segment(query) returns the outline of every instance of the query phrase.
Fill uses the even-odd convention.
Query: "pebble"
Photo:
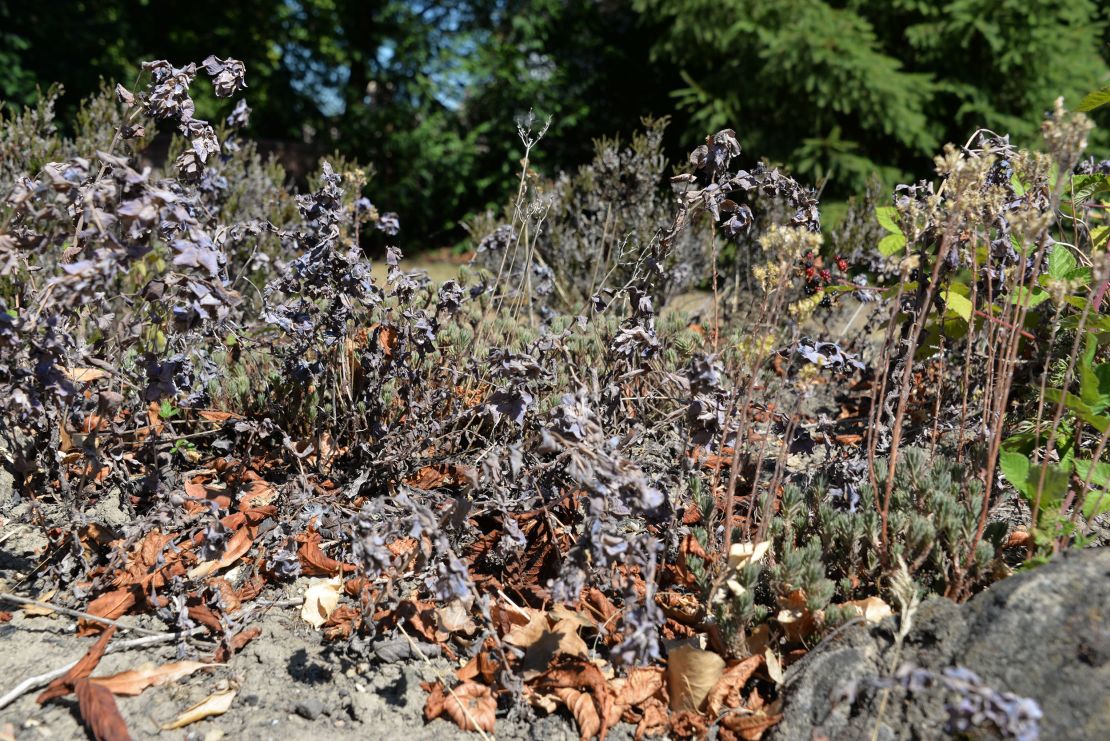
[[[324,705],[319,699],[311,698],[296,703],[295,712],[303,718],[310,720],[315,720],[323,714],[324,710]]]

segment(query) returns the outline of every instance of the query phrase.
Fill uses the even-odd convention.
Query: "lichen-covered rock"
[[[892,618],[877,626],[852,625],[831,636],[786,672],[784,718],[769,737],[775,741],[872,738],[885,739],[930,739],[951,737],[952,720],[968,723],[981,721],[964,731],[971,738],[1032,738],[1053,739],[1104,739],[1110,726],[1110,548],[1068,552],[1045,566],[1008,578],[961,606],[939,599],[925,602],[917,612],[892,676],[895,622]],[[974,715],[976,709],[1004,719],[1004,728]]]

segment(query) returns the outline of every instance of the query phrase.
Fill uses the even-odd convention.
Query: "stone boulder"
[[[952,738],[952,723],[964,723],[956,737],[979,739],[1019,738],[1070,739],[1110,739],[1110,547],[1066,553],[1043,566],[1003,580],[961,606],[944,599],[927,600],[918,608],[892,677],[896,624],[891,618],[878,625],[850,625],[833,634],[787,671],[784,683],[784,720],[767,736],[771,741]],[[1004,717],[1009,728],[1001,729],[983,716]]]

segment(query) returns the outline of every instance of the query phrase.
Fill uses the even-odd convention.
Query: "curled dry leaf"
[[[645,737],[663,735],[670,729],[670,719],[665,701],[653,697],[642,705],[642,714],[637,724],[635,735],[636,741],[642,741]]]
[[[744,687],[753,674],[762,666],[764,659],[762,655],[754,655],[728,668],[720,677],[708,694],[706,700],[706,708],[710,717],[718,717],[722,711],[745,706],[743,692]]]
[[[720,720],[720,738],[724,741],[737,738],[747,741],[759,741],[762,737],[763,733],[778,723],[783,717],[781,713],[770,713],[759,711],[754,713],[736,712],[727,714]]]
[[[656,595],[656,602],[667,617],[685,625],[698,625],[705,617],[705,609],[701,601],[695,595],[676,592],[661,592]]]
[[[735,571],[745,566],[750,563],[759,563],[769,550],[770,544],[769,540],[758,543],[741,543],[733,544],[730,549],[728,563],[731,570]]]
[[[32,604],[27,604],[22,607],[22,611],[25,616],[47,616],[56,614],[55,610],[48,606]],[[57,592],[57,589],[53,589],[35,599],[47,604],[54,596]]]
[[[593,699],[600,721],[600,729],[597,734],[603,739],[609,728],[620,718],[621,710],[617,704],[614,690],[599,668],[595,664],[577,661],[556,666],[531,680],[533,689],[555,693],[558,689],[567,688],[589,692]]]
[[[88,677],[98,664],[107,648],[108,643],[115,632],[115,626],[109,626],[83,657],[64,675],[52,681],[36,699],[38,704],[43,704],[51,699],[69,694],[72,690],[76,681]]]
[[[112,692],[103,686],[98,685],[87,679],[81,679],[74,684],[74,691],[77,697],[79,711],[83,721],[96,741],[130,741],[131,737],[126,723],[120,713]]]
[[[354,571],[355,565],[340,562],[325,555],[320,548],[321,536],[314,530],[309,530],[305,535],[297,554],[304,573],[310,576],[333,576],[339,573]]]
[[[489,687],[470,681],[464,681],[452,690],[445,690],[440,682],[436,682],[431,688],[424,710],[425,720],[430,721],[445,714],[463,730],[493,733],[496,719],[496,701]]]
[[[80,367],[73,368],[63,368],[64,374],[72,381],[76,383],[91,383],[111,375],[106,371],[98,368]]]
[[[717,683],[725,669],[725,661],[716,653],[699,649],[689,645],[682,645],[670,651],[667,666],[667,679],[671,710],[699,712],[708,695]]]
[[[317,629],[321,628],[336,608],[338,604],[343,583],[341,577],[337,576],[331,579],[323,580],[314,580],[306,590],[304,603],[301,612],[302,619]]]
[[[187,676],[200,669],[215,665],[196,661],[181,661],[158,666],[151,663],[144,664],[136,668],[108,676],[91,678],[89,682],[107,689],[114,695],[122,695],[133,696],[141,694],[146,688],[172,682]]]
[[[228,567],[248,552],[253,542],[248,529],[244,527],[236,531],[228,542],[223,555],[218,560],[202,562],[195,567],[189,570],[187,574],[190,579],[202,578],[218,570]]]
[[[845,602],[842,606],[850,608],[854,610],[858,616],[862,617],[869,622],[876,623],[880,622],[885,618],[893,615],[892,608],[879,597],[874,596],[863,599]]]
[[[565,687],[556,689],[552,692],[567,708],[575,719],[581,741],[585,741],[601,734],[602,723],[600,713],[591,695],[573,688]]]
[[[797,589],[787,595],[779,598],[780,610],[775,619],[783,629],[788,641],[796,643],[801,642],[816,630],[819,617],[808,608],[805,592],[801,589]]]
[[[86,608],[86,612],[96,616],[114,620],[122,615],[136,604],[136,596],[134,590],[130,588],[125,588],[106,593],[92,601]],[[104,631],[104,624],[95,621],[81,620],[79,624],[78,635],[89,635]]]
[[[641,705],[654,696],[665,697],[664,689],[665,685],[665,673],[662,667],[639,667],[629,670],[627,676],[611,680],[610,685],[616,693],[616,701],[618,705],[629,707]]]
[[[162,725],[162,730],[170,730],[177,729],[206,718],[223,714],[229,710],[237,693],[236,689],[230,688],[225,690],[213,693],[200,702],[188,708],[175,719],[169,723]]]

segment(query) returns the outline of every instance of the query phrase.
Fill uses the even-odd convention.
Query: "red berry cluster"
[[[830,269],[824,268],[822,258],[809,251],[801,259],[801,267],[804,275],[806,295],[813,295],[832,282],[832,275]],[[838,254],[834,259],[834,263],[839,271],[843,273],[847,272],[848,262]]]

